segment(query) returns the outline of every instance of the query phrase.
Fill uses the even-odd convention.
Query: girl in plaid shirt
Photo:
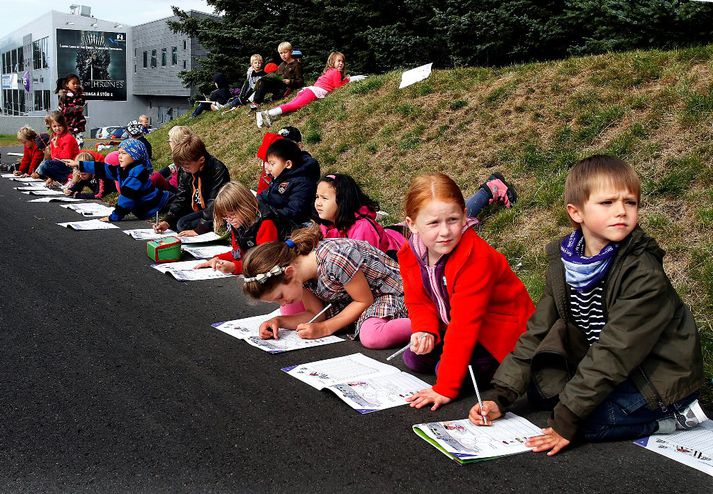
[[[410,338],[411,329],[403,298],[403,286],[397,263],[382,252],[366,242],[343,238],[322,240],[320,229],[315,225],[309,228],[295,230],[287,241],[266,243],[250,250],[243,261],[244,291],[253,298],[284,304],[300,301],[304,302],[305,312],[272,318],[261,325],[260,336],[265,339],[277,337],[279,328],[295,329],[302,338],[316,338],[323,337],[355,324],[355,334],[366,348],[382,349],[405,344]],[[326,304],[332,304],[327,313],[308,323]]]

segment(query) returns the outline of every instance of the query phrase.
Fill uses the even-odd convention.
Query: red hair
[[[429,202],[435,200],[446,202],[452,202],[458,205],[459,209],[465,210],[465,203],[462,192],[458,186],[451,178],[441,172],[437,173],[423,175],[416,177],[412,182],[406,195],[404,206],[406,216],[414,220],[420,211]]]

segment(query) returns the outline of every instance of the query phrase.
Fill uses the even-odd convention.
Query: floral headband
[[[245,277],[244,280],[245,283],[252,282],[264,283],[268,279],[274,276],[277,276],[283,274],[286,268],[278,265],[276,265],[265,273],[261,273],[256,275],[252,277]]]

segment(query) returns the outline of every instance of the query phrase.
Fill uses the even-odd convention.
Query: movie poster
[[[105,100],[126,101],[127,97],[126,90],[127,81],[126,68],[126,33],[57,29],[57,55],[58,77],[62,77],[73,73],[78,75],[84,89],[84,95],[87,100]]]

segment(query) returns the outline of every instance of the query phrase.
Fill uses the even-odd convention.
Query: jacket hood
[[[228,86],[228,82],[224,75],[221,73],[215,73],[212,78],[213,82],[217,84],[218,88],[227,88]]]
[[[302,175],[316,183],[318,182],[321,175],[320,172],[320,166],[317,160],[311,156],[308,152],[302,150],[303,161],[302,165],[298,169],[303,170]]]
[[[658,244],[655,239],[649,236],[637,225],[628,237],[621,243],[619,253],[616,255],[619,256],[625,253],[635,255],[640,255],[645,252],[649,252],[652,255],[662,264],[665,252]],[[560,246],[564,237],[559,239],[554,240],[547,245],[546,250],[548,257],[552,260],[561,259]]]

